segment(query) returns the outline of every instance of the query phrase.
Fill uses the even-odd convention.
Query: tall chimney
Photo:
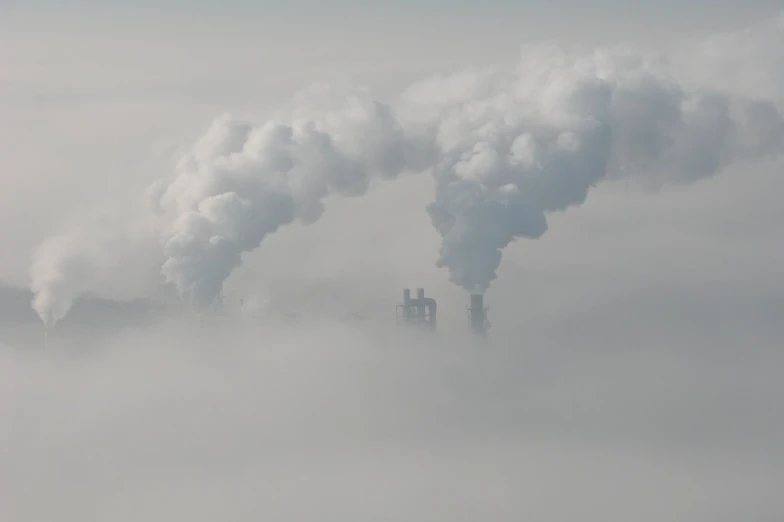
[[[424,302],[425,296],[425,292],[424,288],[418,288],[417,291],[416,305],[415,307],[416,311],[416,315],[419,321],[424,322],[425,318],[425,307]]]
[[[412,298],[410,289],[407,288],[403,290],[403,304],[397,306],[396,313],[399,325],[401,318],[403,324],[417,325],[435,329],[437,320],[437,304],[434,299],[425,297],[425,292],[424,288],[417,288],[416,293],[416,298]]]
[[[486,308],[484,307],[482,294],[472,294],[470,297],[469,320],[471,329],[475,334],[484,335],[487,333],[488,324],[486,314]]]

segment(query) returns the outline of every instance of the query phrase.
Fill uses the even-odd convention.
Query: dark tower
[[[483,336],[487,334],[487,331],[490,325],[487,316],[487,308],[483,306],[483,294],[472,294],[470,297],[470,305],[467,309],[469,326],[474,333]]]
[[[424,327],[431,329],[435,329],[437,321],[437,305],[434,299],[425,297],[424,289],[420,287],[417,291],[417,296],[414,300],[411,297],[410,289],[404,289],[403,294],[403,304],[397,306],[397,318],[399,323]]]

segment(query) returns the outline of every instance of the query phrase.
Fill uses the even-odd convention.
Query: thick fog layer
[[[223,519],[245,521],[272,518],[300,521],[353,519],[467,521],[487,519],[511,521],[527,515],[542,520],[660,521],[690,515],[695,520],[743,520],[746,514],[773,515],[780,506],[781,456],[777,435],[784,430],[784,413],[774,395],[780,388],[773,366],[766,369],[750,361],[732,367],[718,355],[702,375],[688,371],[687,361],[701,350],[678,344],[657,354],[646,341],[626,348],[582,342],[570,349],[547,341],[543,330],[528,329],[524,345],[500,334],[485,346],[446,333],[432,339],[382,327],[357,327],[328,320],[305,320],[293,326],[239,323],[226,319],[226,323],[174,321],[121,334],[95,345],[92,336],[50,339],[50,351],[0,349],[0,513],[6,520],[187,520],[196,522]],[[760,358],[771,346],[758,345],[751,352]]]

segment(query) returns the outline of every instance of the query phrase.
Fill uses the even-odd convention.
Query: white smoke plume
[[[43,322],[46,328],[50,328],[67,315],[77,297],[90,288],[95,281],[96,267],[102,257],[100,250],[95,249],[93,243],[78,235],[65,234],[48,238],[36,249],[30,272],[31,280],[31,288],[35,295],[32,306]]]
[[[153,232],[136,207],[124,208],[118,201],[118,207],[111,211],[97,211],[89,212],[78,220],[65,226],[62,232],[48,237],[33,251],[31,266],[29,272],[30,288],[34,294],[32,306],[46,327],[51,328],[66,316],[78,298],[87,292],[104,293],[109,281],[116,280],[117,271],[131,286],[145,280],[147,272],[155,266],[149,262],[148,255],[151,251]]]
[[[174,176],[153,186],[151,193],[155,208],[166,218],[167,224],[163,235],[165,261],[161,270],[166,280],[174,284],[182,297],[198,306],[209,306],[220,293],[224,281],[241,262],[241,254],[255,250],[268,235],[297,219],[305,223],[315,222],[324,210],[323,199],[333,193],[345,196],[362,196],[368,189],[371,178],[393,178],[405,170],[422,167],[424,148],[409,141],[389,106],[374,100],[361,91],[351,92],[337,109],[331,104],[335,97],[330,90],[319,87],[304,94],[300,101],[311,100],[287,116],[255,126],[227,115],[215,120],[209,130],[177,164]]]
[[[753,85],[708,87],[683,71],[686,58],[656,56],[626,48],[601,49],[589,54],[574,54],[552,45],[526,46],[515,69],[490,68],[428,79],[407,89],[395,105],[380,103],[363,90],[337,91],[318,86],[295,99],[295,107],[258,126],[229,116],[220,117],[177,163],[171,176],[154,183],[148,195],[159,215],[163,248],[162,275],[186,300],[202,307],[214,302],[228,276],[242,263],[242,254],[256,249],[268,235],[297,220],[307,224],[320,219],[327,195],[360,196],[368,191],[372,179],[392,179],[406,171],[432,171],[436,180],[435,201],[426,209],[442,240],[438,265],[448,268],[451,280],[471,292],[484,292],[495,278],[504,248],[517,238],[538,238],[547,231],[547,214],[582,204],[593,186],[605,180],[631,179],[653,189],[667,183],[690,183],[715,174],[729,164],[781,152],[784,123],[776,105],[781,97],[777,72],[772,70],[784,28],[781,17],[772,23],[759,24],[739,33],[706,40],[728,47],[733,38],[742,43],[729,66],[706,58],[703,70],[731,67],[754,79]],[[60,238],[43,245],[33,268],[33,287],[37,294],[35,306],[48,325],[67,312],[72,300],[90,284],[91,273],[84,261],[97,255],[79,251],[73,240]],[[711,57],[702,46],[693,55]]]
[[[503,249],[518,237],[537,238],[547,231],[547,214],[584,203],[592,186],[606,179],[632,178],[651,188],[667,183],[689,183],[714,174],[732,162],[753,159],[781,150],[784,123],[773,102],[745,98],[708,89],[688,90],[667,74],[666,61],[624,49],[600,50],[586,56],[571,54],[554,45],[525,47],[516,71],[491,70],[435,78],[410,87],[403,95],[403,113],[411,129],[434,138],[441,156],[434,168],[437,184],[435,201],[426,210],[443,239],[438,264],[449,269],[451,281],[472,292],[484,292],[495,277]]]
[[[363,195],[372,176],[393,177],[402,171],[426,167],[434,172],[437,183],[435,200],[426,210],[443,239],[438,264],[449,269],[451,281],[472,292],[484,292],[495,278],[503,249],[518,237],[539,238],[547,230],[547,214],[584,203],[592,186],[603,180],[627,178],[653,189],[667,183],[690,183],[714,174],[730,163],[758,158],[781,150],[784,122],[772,101],[686,85],[678,80],[667,59],[623,48],[603,49],[587,55],[573,54],[551,45],[525,47],[516,70],[487,69],[428,79],[405,90],[396,111],[362,93],[349,97],[339,110],[313,109],[335,105],[334,92],[316,89],[291,117],[257,127],[227,118],[220,119],[177,167],[177,175],[159,194],[159,203],[172,217],[172,227],[166,235],[164,275],[187,299],[204,304],[217,297],[224,280],[241,261],[241,253],[256,249],[265,236],[297,218],[309,223],[319,218],[326,194]]]

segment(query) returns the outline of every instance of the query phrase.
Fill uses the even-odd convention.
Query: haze
[[[780,377],[784,362],[784,209],[781,205],[784,19],[775,2],[649,3],[528,3],[359,5],[215,3],[191,6],[172,0],[161,5],[82,2],[70,13],[46,1],[0,5],[0,519],[11,521],[414,520],[435,521],[776,521],[784,517],[784,386]],[[681,103],[659,95],[632,99],[662,103],[630,112],[597,110],[599,97],[580,97],[580,113],[654,141],[613,141],[610,163],[624,158],[646,169],[602,169],[585,196],[537,206],[547,218],[546,234],[519,233],[516,213],[497,267],[464,262],[453,234],[434,227],[431,203],[440,199],[439,183],[461,169],[427,163],[484,125],[467,110],[452,120],[428,113],[449,97],[434,75],[480,75],[485,66],[526,73],[572,56],[598,56],[602,78],[621,78],[634,57],[646,57],[645,71],[687,93],[714,92],[731,118],[701,119],[678,136],[685,148],[658,147],[659,116]],[[227,234],[246,231],[227,259],[242,260],[229,270],[165,262],[178,256],[164,245],[179,233],[200,239],[177,218],[192,200],[214,196],[203,187],[178,184],[183,157],[224,161],[222,151],[201,155],[198,144],[214,120],[229,112],[259,128],[271,116],[284,123],[303,115],[331,123],[330,136],[353,137],[300,92],[324,81],[337,86],[336,93],[359,92],[395,111],[404,133],[378,134],[408,152],[403,163],[381,149],[354,154],[352,138],[335,142],[336,173],[367,166],[357,185],[335,182],[296,185],[325,190],[292,192],[293,217],[261,239],[241,221],[221,221]],[[422,287],[439,302],[439,327],[435,337],[396,327],[395,311],[404,287]],[[485,285],[492,326],[486,342],[468,336],[465,315],[469,285]],[[224,317],[203,311],[194,295],[205,288],[221,290],[226,306]],[[508,182],[524,190],[527,177],[500,168],[480,182],[491,189]],[[505,99],[505,80],[471,92],[479,101]],[[547,123],[552,126],[562,102],[543,91],[536,105],[551,103]],[[527,61],[520,54],[555,45],[565,50]],[[297,141],[294,158],[308,158],[307,141]],[[254,164],[234,162],[230,175],[250,171]],[[317,167],[300,172],[303,180],[320,180]],[[169,199],[151,197],[162,179]],[[52,319],[45,348],[43,308]],[[440,128],[434,141],[418,130]],[[520,105],[503,105],[510,117]]]

